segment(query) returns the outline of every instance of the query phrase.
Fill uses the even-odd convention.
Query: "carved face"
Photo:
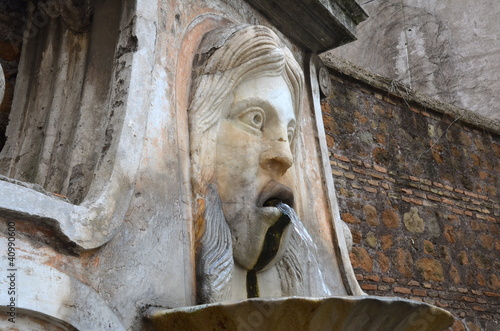
[[[291,167],[293,163],[291,147],[296,123],[291,93],[284,79],[280,76],[262,76],[244,81],[233,90],[231,107],[227,115],[219,124],[216,155],[216,178],[218,191],[222,202],[225,217],[231,232],[234,258],[236,263],[248,270],[252,270],[261,253],[265,236],[268,230],[277,220],[281,214],[274,206],[267,206],[269,200],[278,200],[293,205],[293,176]],[[274,260],[278,260],[289,239],[291,226],[287,226],[281,238],[280,248]]]

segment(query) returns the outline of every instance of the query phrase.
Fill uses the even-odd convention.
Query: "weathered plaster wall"
[[[485,0],[473,2],[447,0],[435,1],[405,0],[373,1],[358,0],[370,17],[358,26],[358,40],[352,43],[334,50],[330,52],[347,59],[358,66],[366,68],[378,74],[404,83],[412,88],[439,99],[476,112],[491,118],[500,118],[499,99],[500,82],[498,78],[500,63],[498,56],[500,49],[500,41],[497,37],[499,28],[500,2],[493,0]]]
[[[498,123],[483,121],[483,127],[472,125],[454,115],[446,105],[436,103],[430,109],[431,100],[423,98],[417,103],[414,95],[396,97],[388,81],[353,68],[349,71],[341,67],[330,71],[333,85],[333,93],[330,99],[322,103],[324,120],[331,157],[331,164],[343,220],[348,223],[353,235],[354,243],[351,260],[362,288],[369,294],[406,297],[431,303],[450,310],[457,318],[452,330],[498,330],[500,301],[500,141]]]

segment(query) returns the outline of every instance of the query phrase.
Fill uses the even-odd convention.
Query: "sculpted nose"
[[[289,142],[282,138],[281,138],[271,144],[271,146],[260,155],[260,166],[264,169],[268,170],[281,176],[285,174],[288,169],[293,165],[293,156],[290,149]]]

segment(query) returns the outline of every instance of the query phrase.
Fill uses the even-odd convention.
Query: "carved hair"
[[[220,301],[230,294],[219,294],[230,280],[233,266],[231,238],[228,226],[221,217],[222,211],[216,211],[220,207],[220,200],[213,195],[218,195],[214,186],[215,154],[219,120],[228,115],[232,101],[231,92],[243,81],[263,75],[283,77],[291,92],[295,114],[297,118],[302,102],[303,80],[302,70],[291,53],[281,42],[276,34],[268,28],[263,26],[239,25],[211,31],[204,36],[194,61],[192,92],[192,99],[188,110],[190,135],[191,177],[195,206],[195,234],[197,250],[197,267],[198,285],[198,302]],[[222,275],[212,282],[207,275],[214,271]]]

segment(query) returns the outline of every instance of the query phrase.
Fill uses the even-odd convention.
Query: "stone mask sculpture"
[[[188,111],[189,117],[192,167],[191,172],[195,207],[195,229],[197,257],[197,294],[199,303],[213,302],[259,296],[270,297],[297,295],[327,295],[329,291],[319,285],[318,276],[305,275],[303,260],[311,260],[306,251],[311,250],[291,223],[294,216],[285,216],[292,212],[293,202],[294,173],[293,168],[294,134],[303,96],[303,73],[290,51],[282,45],[275,33],[263,26],[239,25],[212,31],[204,37],[195,60],[191,103]]]

